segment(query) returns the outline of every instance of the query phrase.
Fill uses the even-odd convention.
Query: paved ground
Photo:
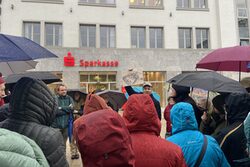
[[[69,145],[67,142],[67,148],[66,152],[67,156],[67,159],[69,163],[70,167],[83,167],[82,164],[81,159],[75,160],[71,160],[70,149],[69,150]],[[162,122],[161,137],[164,138],[165,138],[166,127],[166,123],[163,117],[163,112],[162,115],[162,119],[161,123]]]

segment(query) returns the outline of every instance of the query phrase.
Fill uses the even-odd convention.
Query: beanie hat
[[[225,112],[223,105],[225,104],[225,99],[223,95],[218,95],[212,99],[213,106],[222,114],[226,113]]]
[[[2,73],[0,73],[0,84],[6,83],[5,82],[5,81],[2,76]]]
[[[176,96],[184,95],[188,95],[190,92],[190,87],[175,85],[176,84],[172,84],[172,88],[176,91]]]

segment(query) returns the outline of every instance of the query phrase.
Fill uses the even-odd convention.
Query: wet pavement
[[[67,143],[66,153],[67,155],[67,159],[69,163],[70,167],[83,167],[81,160],[81,158],[80,158],[76,160],[71,160],[70,149],[68,141]],[[162,118],[161,122],[162,124],[161,133],[161,137],[164,138],[165,138],[166,127],[166,123],[163,117],[163,112],[162,114]],[[164,110],[165,109],[161,110],[164,111]]]

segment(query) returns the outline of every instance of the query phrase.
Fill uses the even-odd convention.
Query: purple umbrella
[[[211,69],[209,70],[220,71],[235,71],[239,72],[239,79],[240,77],[240,72],[250,72],[250,46],[236,46],[234,47],[230,47],[217,49],[207,55],[196,64],[196,68]]]

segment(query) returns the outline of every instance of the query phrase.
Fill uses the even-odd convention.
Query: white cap
[[[143,85],[143,87],[147,86],[152,87],[152,84],[148,82],[145,82]]]

